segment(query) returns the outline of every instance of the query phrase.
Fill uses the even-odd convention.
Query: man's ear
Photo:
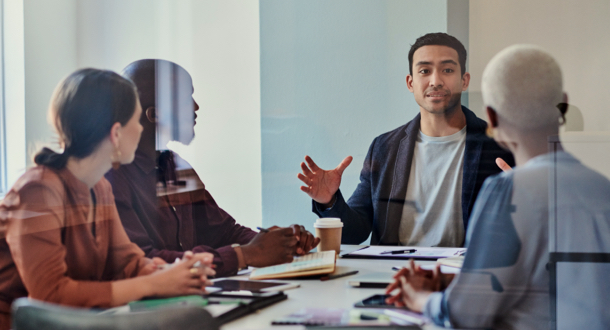
[[[118,122],[117,122],[112,125],[109,138],[110,138],[110,141],[115,148],[118,148],[120,144],[119,141],[120,141],[122,125]]]
[[[145,111],[146,118],[147,118],[149,122],[154,123],[156,123],[157,119],[156,118],[156,108],[151,106],[152,107],[148,107]]]
[[[496,128],[498,125],[498,119],[496,111],[492,108],[488,106],[487,105],[486,110],[489,125],[493,128]]]
[[[470,79],[471,78],[469,73],[467,71],[462,77],[462,91],[466,91],[469,85]]]
[[[410,92],[414,92],[413,85],[413,78],[410,74],[406,76],[406,83],[408,88]]]

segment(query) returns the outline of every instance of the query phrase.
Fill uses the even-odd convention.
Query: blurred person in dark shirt
[[[236,274],[238,270],[250,266],[261,267],[293,261],[293,256],[305,254],[317,245],[320,241],[298,224],[285,228],[273,227],[267,232],[258,233],[237,223],[229,214],[219,207],[198,176],[188,163],[166,147],[168,142],[175,141],[188,145],[194,137],[195,113],[199,108],[192,96],[194,90],[190,74],[182,67],[172,62],[155,59],[145,59],[133,62],[124,69],[123,74],[136,84],[143,110],[141,121],[144,129],[133,163],[107,173],[106,178],[111,182],[121,220],[130,239],[144,250],[147,257],[158,257],[171,262],[187,251],[213,253],[217,276],[228,276]]]

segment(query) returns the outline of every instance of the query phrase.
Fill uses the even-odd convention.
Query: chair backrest
[[[219,323],[205,310],[199,307],[191,307],[164,309],[148,312],[126,313],[117,313],[113,314],[96,312],[89,309],[85,309],[66,307],[25,298],[19,298],[12,305],[12,326],[14,330],[36,330],[40,329],[55,330],[81,330],[85,329],[92,330],[137,330],[141,329],[152,330],[160,329],[168,330],[172,329],[181,330],[201,329],[206,330],[219,330]]]

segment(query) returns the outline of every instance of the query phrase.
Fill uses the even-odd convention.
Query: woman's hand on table
[[[209,253],[194,253],[187,251],[181,260],[176,262],[170,266],[159,270],[150,275],[150,279],[149,284],[154,295],[164,297],[168,296],[189,295],[199,295],[205,293],[205,286],[213,284],[207,277],[215,275],[212,265],[213,255]]]
[[[389,285],[386,289],[386,294],[391,295],[394,290],[399,290],[385,301],[389,304],[393,304],[400,307],[405,306],[414,311],[421,312],[422,311],[429,296],[432,292],[444,290],[453,278],[453,274],[444,274],[440,272],[440,266],[438,263],[433,270],[424,270],[411,259],[408,264],[394,275],[394,282]]]

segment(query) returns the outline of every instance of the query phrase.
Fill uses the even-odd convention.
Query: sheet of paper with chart
[[[329,274],[335,271],[336,253],[333,249],[333,251],[328,251],[311,253],[301,257],[295,257],[293,262],[267,267],[255,269],[250,275],[250,279],[271,279],[297,277],[303,276]]]
[[[411,246],[368,246],[356,251],[341,256],[344,258],[362,258],[385,259],[435,259],[459,256],[463,255],[466,251],[466,248],[427,247]]]

